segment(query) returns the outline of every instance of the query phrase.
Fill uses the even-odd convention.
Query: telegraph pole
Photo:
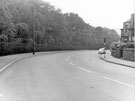
[[[104,37],[104,49],[106,52],[106,37]],[[105,59],[105,54],[107,53],[104,53],[104,57]]]
[[[32,50],[33,55],[35,55],[35,39],[34,26],[34,7],[32,5],[32,37],[33,41]]]

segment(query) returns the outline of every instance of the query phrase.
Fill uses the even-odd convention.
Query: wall
[[[123,23],[123,29],[121,29],[121,40],[122,38],[121,42],[126,42],[124,43],[129,42],[135,41],[135,27],[134,29],[135,25],[134,27],[135,22],[135,18],[134,20],[135,14],[132,14],[130,19]],[[124,37],[127,36],[128,38],[128,40]]]
[[[123,51],[123,58],[124,60],[135,61],[135,49],[133,48],[125,48]]]
[[[123,57],[122,54],[123,56],[122,49],[120,48],[116,48],[111,51],[111,55],[117,58],[122,58]]]

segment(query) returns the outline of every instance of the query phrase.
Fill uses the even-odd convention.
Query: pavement
[[[48,54],[44,53],[39,55],[31,56],[29,56],[18,61],[12,64],[7,66],[7,69],[0,74],[0,101],[135,101],[134,88],[135,90],[135,69],[130,68],[126,68],[123,66],[113,64],[103,61],[100,59],[97,51],[93,51],[89,50],[90,51],[81,51],[59,52],[53,52]]]
[[[105,53],[105,58],[104,55],[100,55],[100,58],[105,61],[111,63],[118,65],[121,65],[126,67],[135,68],[135,62],[121,59],[116,58],[112,56],[111,55],[110,51],[107,51],[106,55]]]

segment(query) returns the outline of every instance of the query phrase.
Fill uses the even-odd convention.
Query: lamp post
[[[32,37],[33,41],[32,46],[32,52],[34,56],[35,54],[35,39],[34,26],[34,7],[32,5]]]
[[[104,37],[104,51],[106,51],[106,37]],[[104,57],[105,59],[105,54],[107,53],[104,53]]]
[[[33,50],[32,51],[33,55],[35,55],[35,35],[34,24],[35,26],[34,21],[35,15],[34,10],[34,6],[32,6],[32,33],[33,45],[32,46]],[[44,8],[44,5],[41,5],[40,8]]]
[[[104,37],[104,46],[106,49],[106,37]]]

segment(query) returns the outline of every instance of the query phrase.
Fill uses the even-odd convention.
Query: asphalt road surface
[[[57,52],[44,54],[26,58],[20,60],[16,62],[11,62],[7,64],[5,70],[0,72],[0,101],[135,101],[135,69],[122,66],[114,64],[108,63],[100,59],[96,51],[74,51],[70,52]]]

